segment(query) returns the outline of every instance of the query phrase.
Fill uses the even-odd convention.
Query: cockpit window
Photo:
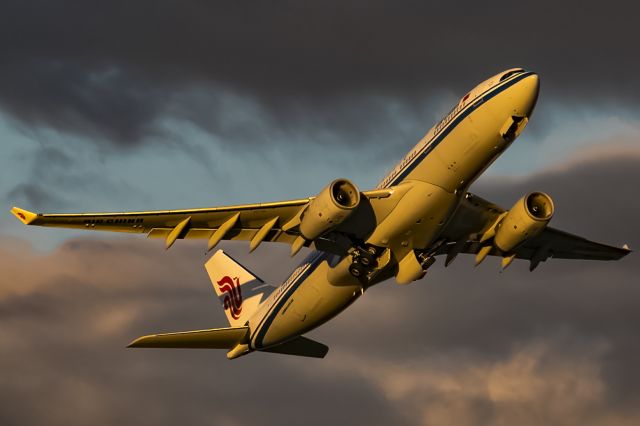
[[[501,82],[513,75],[516,74],[520,73],[524,71],[523,69],[517,69],[507,72],[501,76],[500,81]]]

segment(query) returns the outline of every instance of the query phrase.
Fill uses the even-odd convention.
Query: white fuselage
[[[379,184],[380,189],[408,185],[412,186],[387,216],[380,219],[376,228],[367,239],[368,244],[389,248],[402,253],[403,247],[426,248],[436,240],[470,185],[509,145],[520,133],[532,112],[537,99],[539,83],[536,73],[513,69],[503,72],[482,83],[465,95],[449,114],[431,129],[425,136]],[[328,270],[339,261],[338,256],[316,250],[295,270],[284,284],[271,294],[249,321],[251,350],[258,350],[288,341],[324,323],[343,310],[364,292],[363,286],[347,279],[343,285],[328,282],[327,276]]]

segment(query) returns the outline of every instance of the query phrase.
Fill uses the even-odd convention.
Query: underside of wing
[[[551,228],[547,228],[538,236],[533,238],[516,249],[507,259],[515,258],[529,260],[531,270],[535,269],[539,263],[551,258],[562,259],[607,260],[619,260],[631,252],[628,248],[611,246],[591,241],[584,238]],[[505,254],[497,248],[472,240],[445,243],[437,249],[436,255],[447,255],[446,265],[450,264],[457,255],[461,253],[479,255],[484,247],[490,248],[483,256],[496,256],[505,258]]]
[[[480,263],[487,256],[498,256],[503,258],[503,268],[507,267],[514,258],[530,260],[530,270],[534,269],[542,262],[549,258],[568,259],[603,260],[617,260],[627,255],[630,251],[627,246],[617,247],[591,241],[582,237],[552,228],[547,226],[536,235],[526,239],[509,251],[502,250],[496,245],[494,240],[496,229],[500,227],[500,223],[507,213],[504,209],[477,196],[468,194],[449,224],[443,234],[443,243],[438,248],[435,255],[447,255],[445,266],[450,264],[459,253],[476,254],[476,263]]]
[[[591,241],[581,237],[552,228],[547,228],[539,235],[526,242],[516,250],[517,258],[532,259],[541,251],[546,251],[549,257],[564,259],[607,260],[618,260],[627,255],[631,251],[626,247],[615,247]]]

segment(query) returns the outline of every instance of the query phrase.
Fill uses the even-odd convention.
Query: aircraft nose
[[[540,84],[539,83],[539,75],[532,73],[522,80],[519,85],[521,96],[521,104],[519,107],[520,116],[524,116],[528,118],[532,115],[534,109],[538,98]]]
[[[520,134],[527,124],[532,114],[537,101],[539,90],[539,78],[537,74],[533,73],[527,73],[522,79],[513,85],[510,89],[510,95],[508,100],[510,103],[508,118],[501,129],[500,132],[505,140],[511,142]]]

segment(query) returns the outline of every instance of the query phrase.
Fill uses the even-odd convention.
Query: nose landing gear
[[[513,141],[522,131],[528,122],[527,117],[512,116],[506,120],[501,129],[500,133],[504,140],[509,143]]]

